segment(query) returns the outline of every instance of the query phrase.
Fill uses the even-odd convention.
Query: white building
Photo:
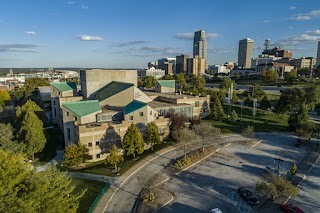
[[[211,69],[215,71],[215,74],[222,74],[220,73],[229,74],[230,72],[230,68],[229,70],[226,66],[222,65],[213,65],[215,66],[211,66]]]
[[[252,65],[251,63],[252,68],[256,68],[258,65],[262,64],[266,64],[274,62],[274,61],[282,59],[281,57],[277,57],[270,55],[259,55],[259,57],[254,59],[252,59]]]
[[[153,67],[152,67],[148,69],[141,70],[140,73],[141,78],[144,78],[146,76],[151,76],[155,78],[156,79],[158,79],[165,75],[165,70],[159,69],[157,69]]]

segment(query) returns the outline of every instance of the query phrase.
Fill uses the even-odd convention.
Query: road
[[[267,92],[280,92],[280,90],[284,91],[285,90],[290,88],[291,87],[286,87],[270,86],[261,86],[262,89]],[[218,89],[220,84],[210,83],[206,83],[206,87],[213,88],[213,87]],[[246,90],[251,86],[249,85],[237,85],[236,87],[240,90]]]
[[[214,155],[178,175],[167,174],[172,178],[164,184],[162,189],[170,191],[175,193],[175,197],[171,204],[156,212],[159,213],[209,212],[212,208],[219,207],[224,212],[240,212],[233,203],[237,203],[238,207],[244,209],[244,208],[259,212],[259,206],[248,206],[242,199],[237,196],[236,190],[241,186],[247,187],[254,191],[255,185],[262,175],[266,173],[265,168],[266,165],[271,165],[275,167],[277,163],[273,158],[282,158],[284,161],[280,166],[283,175],[289,170],[292,163],[300,160],[304,155],[306,151],[305,147],[298,148],[294,146],[295,138],[293,135],[284,133],[262,133],[256,135],[257,138],[263,140],[263,142],[254,147],[250,147],[239,144],[231,144],[230,146],[222,148],[219,152],[225,155]]]
[[[318,159],[318,161],[310,172],[307,177],[303,182],[300,187],[299,195],[296,197],[290,200],[289,203],[295,205],[299,207],[305,212],[320,212],[320,206],[319,202],[320,194],[320,162]]]
[[[119,189],[115,194],[107,206],[105,212],[112,213],[116,213],[131,212],[137,196],[140,192],[146,183],[155,175],[163,171],[164,167],[170,163],[170,161],[176,159],[176,157],[183,155],[183,150],[179,147],[176,149],[174,149],[162,155],[153,154],[152,159],[148,161],[143,161],[147,165],[142,166],[139,170],[127,179],[117,181],[117,185]],[[227,143],[238,140],[241,136],[236,135],[234,136],[229,136],[221,139],[218,143]],[[201,147],[200,143],[195,146],[189,147],[189,151],[197,149]]]

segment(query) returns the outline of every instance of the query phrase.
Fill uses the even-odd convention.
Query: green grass
[[[55,128],[51,129],[45,130],[45,134],[47,139],[47,142],[43,151],[37,154],[36,156],[39,160],[40,162],[38,163],[43,164],[49,162],[51,159],[55,157],[56,153],[56,149],[61,145],[63,145],[63,136],[61,130],[58,128]]]
[[[231,124],[227,119],[227,115],[223,121],[214,121],[209,118],[204,121],[209,122],[215,126],[221,128],[222,130],[227,129],[233,132],[237,133],[241,133],[243,129],[249,126],[253,126],[256,132],[285,132],[289,131],[287,120],[289,116],[284,116],[284,117],[276,115],[272,112],[266,111],[259,109],[256,110],[255,123],[252,114],[252,108],[238,105],[231,106],[231,110],[235,110],[237,113],[239,118],[237,122]],[[224,105],[224,109],[226,114],[227,114],[228,105]],[[242,109],[242,118],[241,115],[241,107]]]
[[[113,165],[109,165],[105,164],[105,160],[100,160],[102,161],[99,161],[88,164],[86,168],[82,169],[75,169],[63,167],[58,167],[62,170],[66,170],[74,172],[87,173],[97,174],[101,175],[110,176],[117,176],[117,173],[114,173],[113,170],[114,169]],[[133,159],[132,155],[124,157],[124,162],[118,164],[117,167],[122,169],[119,172],[120,175],[124,173],[137,163],[156,151],[163,149],[172,145],[172,142],[167,142],[155,146],[153,151],[150,149],[145,151],[140,155],[137,156],[136,159]]]
[[[107,184],[102,182],[96,181],[83,179],[77,178],[71,178],[72,180],[72,184],[76,187],[73,193],[82,193],[80,192],[86,189],[87,190],[84,195],[80,198],[79,203],[79,207],[77,211],[79,213],[87,213],[88,210],[91,205],[97,196],[100,192],[102,188]]]

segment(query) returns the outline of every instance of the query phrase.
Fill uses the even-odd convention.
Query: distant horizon
[[[317,43],[320,39],[320,4],[313,2],[285,0],[280,1],[270,0],[267,5],[277,5],[265,13],[261,8],[266,8],[264,2],[236,1],[227,0],[222,2],[216,2],[209,0],[204,0],[196,7],[192,4],[166,0],[159,3],[146,0],[91,1],[87,0],[75,1],[60,0],[50,1],[31,0],[27,1],[13,0],[2,2],[0,18],[0,67],[7,68],[24,68],[65,67],[75,68],[80,67],[93,68],[100,67],[110,69],[124,67],[135,67],[132,69],[142,69],[147,67],[147,63],[165,57],[175,57],[182,54],[193,55],[193,40],[194,32],[198,30],[204,30],[206,34],[208,51],[208,63],[212,65],[219,64],[229,61],[237,62],[239,39],[250,38],[254,40],[253,58],[257,57],[262,52],[265,39],[270,39],[271,43],[270,48],[277,47],[292,51],[294,58],[307,57],[316,57]],[[165,16],[157,11],[166,11]],[[144,8],[154,8],[157,10],[148,10]]]

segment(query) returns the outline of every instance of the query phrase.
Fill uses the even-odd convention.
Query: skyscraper
[[[316,63],[316,67],[317,69],[320,65],[320,41],[318,41],[318,45],[317,56]]]
[[[183,55],[183,54],[179,56],[176,56],[176,74],[181,73],[182,73],[186,74],[187,72],[187,60],[189,57],[189,55]]]
[[[251,68],[251,62],[252,58],[253,46],[254,41],[252,39],[248,38],[244,39],[239,41],[238,61],[238,66],[240,67],[247,68]]]
[[[196,31],[194,34],[193,52],[193,57],[198,56],[199,59],[205,59],[205,63],[207,68],[207,44],[206,40],[205,31],[203,30],[199,30],[201,31]]]

